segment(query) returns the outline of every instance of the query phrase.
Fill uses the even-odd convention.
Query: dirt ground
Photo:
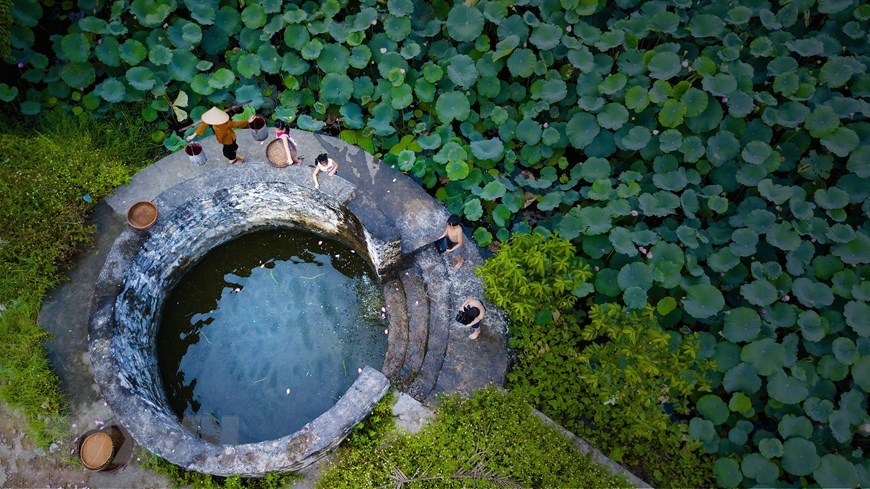
[[[85,469],[73,454],[75,436],[100,425],[96,422],[104,423],[110,415],[109,408],[98,404],[75,412],[70,420],[70,435],[52,445],[50,451],[36,448],[24,430],[25,420],[14,413],[5,405],[0,404],[0,488],[63,488],[70,489],[93,488],[158,488],[171,487],[171,482],[148,469],[143,469],[139,465],[146,453],[140,448],[136,448],[130,462],[124,467],[112,473],[96,472]]]

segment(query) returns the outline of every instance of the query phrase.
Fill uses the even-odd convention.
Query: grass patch
[[[42,348],[49,335],[38,327],[36,320],[45,293],[64,279],[64,270],[75,254],[93,243],[94,227],[87,223],[87,216],[98,201],[159,155],[160,148],[152,143],[144,123],[137,117],[120,110],[114,120],[96,121],[85,116],[76,117],[63,112],[52,113],[38,121],[27,119],[25,124],[10,113],[0,114],[0,229],[0,302],[3,308],[0,312],[0,399],[24,415],[36,445],[45,447],[60,436],[66,406],[55,375]]]
[[[161,458],[152,454],[146,461],[142,463],[142,467],[149,468],[171,480],[174,488],[185,487],[196,489],[279,489],[289,486],[300,477],[294,473],[278,473],[268,474],[262,478],[244,478],[239,475],[228,477],[219,477],[192,471],[188,471]]]
[[[419,433],[414,435],[397,433],[387,437],[382,443],[361,448],[346,446],[340,451],[338,462],[326,470],[317,487],[323,488],[425,487],[454,488],[477,487],[611,487],[628,485],[625,480],[614,476],[575,450],[571,442],[531,413],[530,407],[516,395],[489,388],[477,392],[472,398],[462,398],[457,395],[444,398],[439,406],[436,418]]]

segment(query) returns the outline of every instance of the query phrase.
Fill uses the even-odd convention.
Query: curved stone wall
[[[389,388],[389,381],[375,369],[367,368],[334,407],[295,433],[275,440],[243,445],[215,445],[202,441],[184,428],[168,406],[156,364],[155,341],[159,316],[165,296],[185,271],[212,248],[237,236],[263,228],[302,227],[340,239],[367,258],[382,277],[399,265],[401,241],[376,206],[356,203],[349,207],[354,190],[336,178],[325,192],[315,192],[287,172],[250,167],[242,171],[218,171],[178,185],[154,199],[161,214],[156,225],[147,232],[125,230],[116,241],[96,286],[89,327],[91,358],[98,386],[113,410],[137,441],[158,455],[185,468],[216,475],[244,474],[251,477],[277,471],[297,470],[311,464],[340,442]]]

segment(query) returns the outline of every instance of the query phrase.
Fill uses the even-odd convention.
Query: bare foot
[[[235,161],[237,163],[241,163],[245,161],[245,157],[240,155],[238,155]]]
[[[458,269],[462,266],[463,262],[463,258],[461,257],[459,257],[456,261],[455,266],[454,264],[454,269]]]
[[[469,339],[475,340],[479,335],[480,333],[480,328],[476,329],[475,330],[470,336],[469,334]]]

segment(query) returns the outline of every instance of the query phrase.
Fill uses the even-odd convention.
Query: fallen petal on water
[[[288,389],[290,388],[286,389],[286,395],[289,395],[290,393],[290,389]]]
[[[388,334],[388,329],[385,329],[384,332],[386,334]]]
[[[362,373],[362,369],[360,368],[358,368],[358,373],[362,374],[360,373]]]

